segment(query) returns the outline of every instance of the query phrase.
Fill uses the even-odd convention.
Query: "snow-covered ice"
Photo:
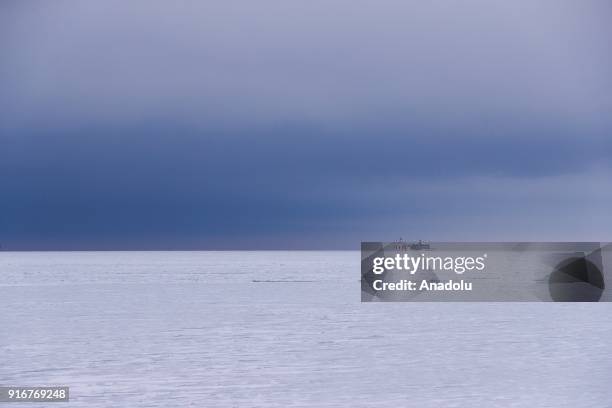
[[[360,303],[359,252],[0,252],[0,385],[68,385],[71,390],[70,407],[413,407],[612,407],[612,306],[608,304],[495,303]]]

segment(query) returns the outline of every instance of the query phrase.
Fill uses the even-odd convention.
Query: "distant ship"
[[[398,242],[394,244],[396,250],[400,250],[404,251],[411,250],[430,250],[431,248],[429,243],[425,241],[420,240],[416,242],[411,243],[405,242],[401,237]]]
[[[419,241],[410,245],[410,249],[415,250],[427,250],[431,249],[430,246],[430,244],[421,240],[419,240]]]

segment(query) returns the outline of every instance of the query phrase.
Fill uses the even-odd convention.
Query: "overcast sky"
[[[425,239],[432,240],[612,240],[612,3],[605,1],[338,1],[251,0],[247,1],[98,1],[66,2],[2,1],[0,10],[0,243],[7,249],[157,249],[358,248],[361,240]]]

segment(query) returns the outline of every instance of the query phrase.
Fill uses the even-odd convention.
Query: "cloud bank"
[[[3,2],[0,17],[0,105],[0,162],[2,199],[0,203],[0,244],[14,249],[255,248],[357,248],[359,240],[410,238],[469,240],[610,240],[610,206],[612,106],[611,6],[604,2],[432,2],[425,3],[349,1],[121,2],[25,2]]]

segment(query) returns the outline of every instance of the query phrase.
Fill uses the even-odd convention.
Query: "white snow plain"
[[[30,386],[69,385],[71,407],[420,407],[572,407],[612,407],[612,312],[611,304],[499,303],[360,303],[360,252],[249,251],[231,252],[0,252],[0,385]],[[33,407],[43,405],[30,403],[9,405]]]

